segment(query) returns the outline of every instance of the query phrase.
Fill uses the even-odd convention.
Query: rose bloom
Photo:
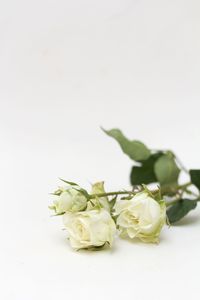
[[[85,209],[87,205],[87,200],[85,196],[80,192],[72,188],[69,189],[64,191],[63,191],[60,196],[55,196],[59,198],[53,202],[55,203],[49,208],[54,209],[57,214],[61,214],[66,212],[69,211],[75,212],[80,211]]]
[[[71,246],[75,249],[79,249],[97,247],[104,246],[107,242],[110,246],[112,245],[114,236],[116,229],[115,223],[108,212],[104,208],[99,210],[91,210],[80,212],[72,213],[68,212],[63,215],[63,221],[68,233]]]
[[[131,238],[138,238],[145,242],[158,242],[160,233],[161,230],[166,221],[166,207],[163,201],[158,202],[150,196],[148,192],[144,191],[137,194],[130,200],[121,200],[117,201],[114,207],[117,218],[116,222],[122,235],[127,235]]]

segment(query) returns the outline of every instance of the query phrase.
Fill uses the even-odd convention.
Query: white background
[[[129,187],[129,173],[132,163],[121,151],[115,142],[106,136],[98,127],[103,126],[108,129],[115,127],[121,128],[128,137],[141,140],[152,148],[172,148],[189,168],[200,168],[199,112],[200,108],[200,2],[196,0],[52,0],[18,1],[8,0],[0,2],[0,144],[1,153],[0,170],[1,194],[0,238],[1,284],[0,295],[2,300],[79,299],[138,299],[196,299],[199,293],[200,245],[200,209],[196,210],[177,225],[162,231],[160,246],[135,243],[117,239],[112,250],[92,253],[74,251],[68,246],[60,218],[51,218],[47,206],[52,202],[48,194],[59,184],[58,176],[76,181],[88,188],[91,182],[105,179],[107,190]]]

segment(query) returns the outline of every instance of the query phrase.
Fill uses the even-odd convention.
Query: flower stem
[[[128,195],[133,196],[137,194],[139,192],[131,191],[113,191],[115,192],[101,193],[91,194],[90,197],[90,199],[93,199],[97,197],[104,197],[111,196],[124,195]],[[187,187],[188,187],[193,184],[191,182],[187,182],[187,183],[177,186],[177,191],[180,190],[187,192]],[[166,202],[166,205],[167,207],[175,204],[182,199],[181,195],[180,194],[178,198],[173,200],[169,202]],[[151,191],[152,194],[158,192],[158,190],[153,190],[155,191]],[[193,200],[200,201],[200,196],[197,196],[199,197]],[[198,195],[193,194],[196,196]],[[191,192],[192,194],[194,193],[192,192]]]
[[[137,194],[137,193],[141,191],[135,191],[131,190],[133,191],[117,191],[105,193],[100,193],[92,194],[90,195],[90,199],[92,199],[98,197],[114,196],[121,195],[130,195],[130,196],[132,195],[133,196]],[[158,191],[158,189],[156,190],[152,190],[151,193],[154,194],[155,192],[155,195]]]
[[[116,192],[100,193],[95,194],[91,194],[90,197],[92,199],[98,197],[114,196],[119,195],[135,195],[136,193],[132,191],[116,191]]]
[[[190,182],[188,182],[184,184],[178,186],[177,189],[181,189],[184,190],[189,186],[193,184]]]
[[[166,202],[166,206],[169,207],[167,206],[171,206],[175,204],[181,200],[181,198],[177,199],[176,199],[172,201],[168,202]],[[199,202],[200,200],[200,195],[199,197],[195,199],[190,199],[192,200],[196,200],[194,201]]]
[[[96,197],[104,197],[108,196],[125,195],[133,195],[137,194],[137,192],[131,191],[113,191],[115,192],[101,193],[91,194],[90,197],[92,199]],[[179,185],[177,188],[177,190],[183,189],[184,190],[189,186],[191,185],[191,182],[189,182],[182,185]],[[151,191],[152,193],[157,192],[157,190],[153,191]]]

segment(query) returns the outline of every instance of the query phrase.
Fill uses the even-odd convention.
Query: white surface
[[[119,127],[130,137],[140,139],[153,148],[173,148],[189,168],[200,167],[199,155],[200,151],[199,130],[200,88],[199,84],[200,62],[200,1],[122,0],[103,0],[11,1],[0,2],[0,95],[1,169],[0,173],[1,191],[1,216],[0,220],[1,240],[1,299],[8,300],[73,299],[178,299],[195,299],[199,288],[200,250],[199,230],[200,226],[199,209],[192,213],[178,226],[163,231],[159,246],[116,240],[113,250],[94,253],[74,252],[69,248],[59,218],[50,218],[47,207],[50,202],[48,194],[59,184],[57,177],[75,180],[88,187],[90,182],[104,179],[108,190],[122,188],[129,185],[128,178],[131,162],[121,151],[115,142],[104,135],[99,129],[100,124],[106,128]]]

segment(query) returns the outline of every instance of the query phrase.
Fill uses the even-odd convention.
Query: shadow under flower
[[[93,247],[86,249],[82,249],[74,250],[72,249],[73,252],[85,255],[89,255],[91,256],[93,254],[97,255],[99,253],[108,253],[112,254],[113,253],[116,251],[116,244],[114,243],[112,247],[110,247],[107,245],[106,245],[103,247],[98,247],[100,248],[96,247],[97,248]]]
[[[156,246],[160,243],[158,242],[159,243],[144,242],[139,239],[140,238],[135,238],[131,239],[130,237],[126,236],[119,236],[119,238],[130,243],[138,246],[142,246],[145,247],[149,245],[150,246]]]

